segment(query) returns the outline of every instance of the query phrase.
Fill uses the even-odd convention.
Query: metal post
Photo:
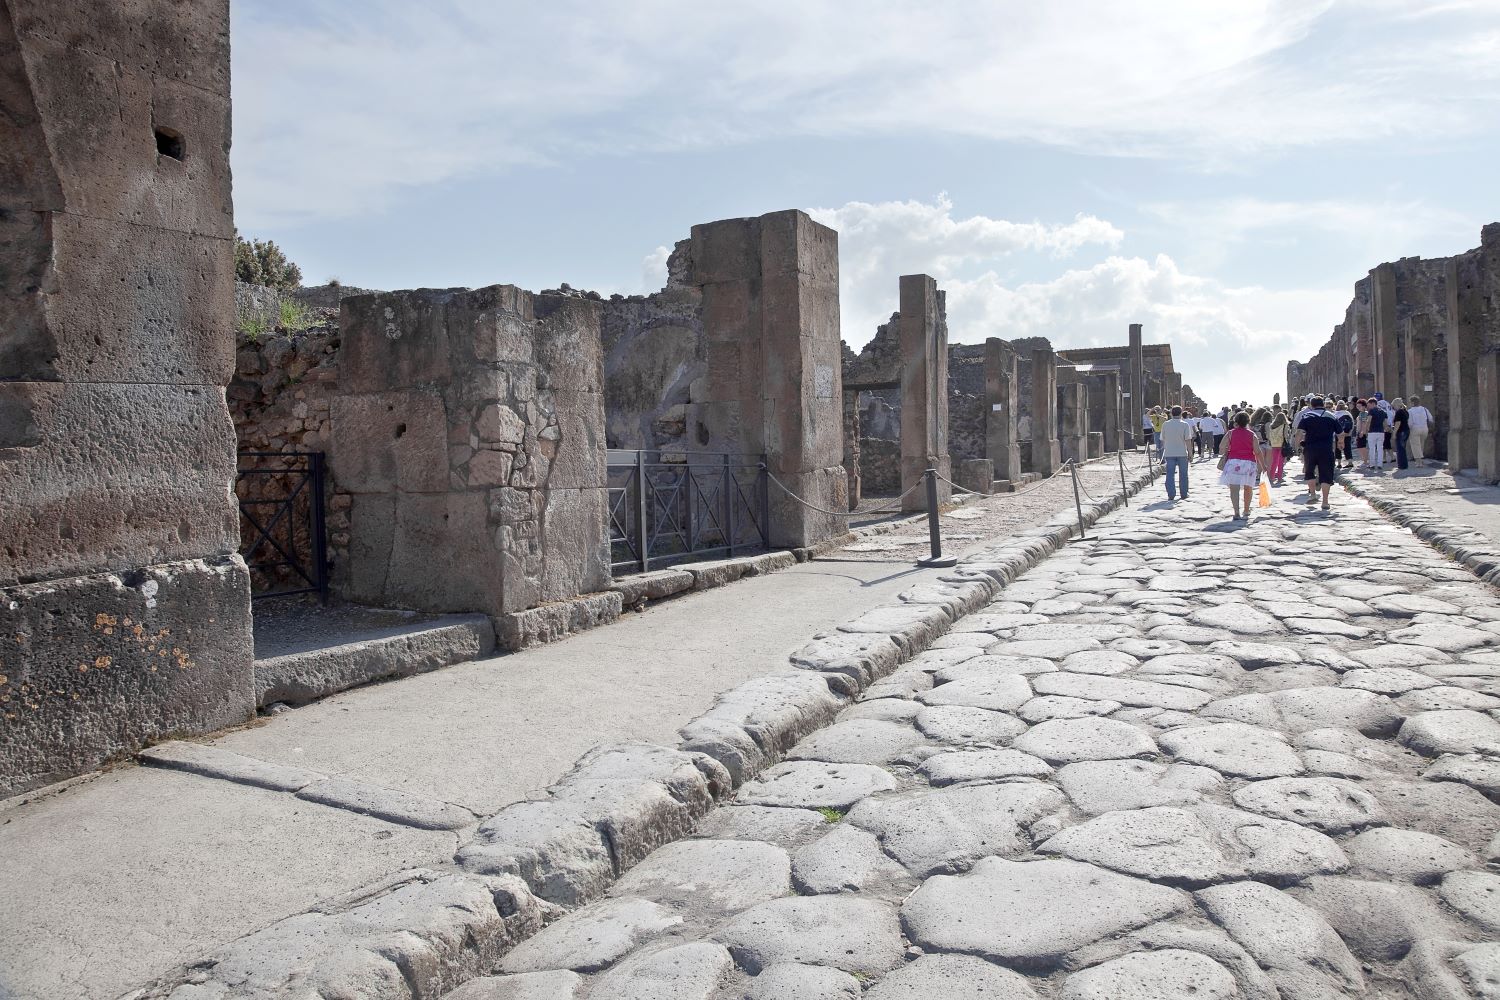
[[[1128,489],[1122,451],[1117,450],[1117,456],[1119,460],[1120,477],[1122,484],[1122,496],[1125,506],[1129,507]]]
[[[313,539],[313,556],[315,564],[315,579],[320,601],[326,604],[328,597],[328,563],[326,545],[324,478],[324,452],[314,452],[309,455],[309,470],[312,481],[311,510],[311,527]]]
[[[762,456],[759,466],[760,471],[759,482],[760,488],[759,493],[760,521],[759,525],[763,548],[770,549],[770,538],[769,512],[770,476],[769,469]]]
[[[1070,460],[1069,464],[1072,474],[1072,481],[1080,532],[1079,539],[1086,538],[1083,516],[1081,506],[1081,500],[1077,475],[1077,467],[1076,463]]]
[[[648,520],[649,486],[647,477],[645,451],[638,449],[636,467],[638,505],[637,506],[637,522],[640,569],[642,573],[649,571],[649,535]]]
[[[956,557],[944,557],[942,553],[939,520],[937,480],[937,471],[933,468],[928,468],[924,474],[925,480],[930,548],[930,558],[918,561],[918,565],[930,567],[943,567],[956,565],[957,561]]]
[[[723,456],[723,476],[721,488],[723,519],[721,525],[721,531],[724,543],[727,547],[727,556],[732,557],[734,553],[734,547],[735,536],[732,525],[733,506],[731,502],[731,492],[734,488],[734,480],[732,468],[732,455],[726,452]]]

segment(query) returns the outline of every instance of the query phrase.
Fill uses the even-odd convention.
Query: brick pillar
[[[1022,473],[1017,431],[1017,411],[1019,407],[1019,389],[1016,354],[1009,344],[997,338],[988,338],[985,344],[985,374],[986,386],[985,407],[987,456],[993,462],[995,479],[1018,482]]]
[[[1057,404],[1057,369],[1055,353],[1049,349],[1033,350],[1031,367],[1032,381],[1031,443],[1032,470],[1045,478],[1051,475],[1061,467],[1060,444],[1058,439]]]
[[[1446,434],[1449,466],[1456,469],[1477,468],[1479,443],[1478,380],[1479,331],[1472,318],[1463,311],[1469,303],[1469,297],[1461,294],[1460,281],[1467,277],[1467,268],[1460,269],[1460,258],[1450,258],[1445,271],[1446,311],[1446,327],[1444,333],[1447,349],[1448,377],[1448,423],[1439,431]]]
[[[692,227],[692,282],[702,289],[708,372],[703,417],[713,439],[738,442],[738,451],[764,456],[769,469],[786,488],[824,510],[848,510],[847,482],[842,465],[841,356],[837,233],[798,211],[782,211],[754,218],[724,220]],[[808,546],[845,530],[846,518],[811,510],[771,484],[769,541],[775,548]]]
[[[1396,315],[1396,278],[1394,265],[1385,262],[1370,272],[1371,286],[1371,318],[1375,365],[1375,389],[1384,393],[1388,400],[1400,393],[1400,351]]]

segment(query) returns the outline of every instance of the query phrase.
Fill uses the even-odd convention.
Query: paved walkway
[[[176,771],[126,766],[0,806],[0,998],[109,998],[250,932],[403,869],[447,863],[479,819],[512,802],[537,795],[594,745],[636,738],[675,746],[677,729],[707,710],[719,693],[749,678],[785,668],[787,656],[817,632],[852,618],[939,572],[913,568],[928,543],[925,528],[901,529],[815,562],[667,602],[556,644],[354,690],[207,742],[257,761],[298,768],[333,782],[334,796],[310,797]],[[958,553],[978,540],[1040,524],[1072,501],[1071,485],[1057,479],[1044,488],[975,502],[944,519],[948,549]],[[1100,495],[1119,483],[1116,466],[1086,468],[1084,485]],[[329,799],[389,809],[385,820],[337,807]]]
[[[1187,504],[1139,503],[1027,574],[856,703],[705,821],[695,838],[664,847],[626,875],[605,900],[572,913],[510,952],[498,976],[463,985],[448,1000],[899,998],[1134,1000],[1177,998],[1496,997],[1500,975],[1500,878],[1485,867],[1500,856],[1500,604],[1495,593],[1341,490],[1329,515],[1306,508],[1288,488],[1250,522],[1229,522],[1223,489],[1199,487]]]
[[[1381,473],[1359,470],[1346,474],[1358,481],[1373,494],[1397,497],[1423,505],[1435,514],[1459,527],[1480,533],[1494,543],[1500,544],[1500,488],[1466,476],[1456,476],[1443,467],[1414,465],[1410,469],[1398,471],[1389,466]]]

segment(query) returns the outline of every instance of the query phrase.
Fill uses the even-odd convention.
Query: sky
[[[799,207],[840,233],[842,337],[857,351],[897,306],[899,275],[930,273],[948,293],[950,343],[1046,335],[1057,348],[1124,344],[1130,322],[1144,323],[1146,342],[1168,342],[1187,382],[1213,405],[1285,391],[1286,360],[1310,358],[1342,319],[1354,282],[1383,260],[1455,255],[1478,244],[1480,227],[1500,216],[1500,0],[1236,0],[905,2],[814,0],[719,5],[671,0],[558,0],[528,4],[478,0],[235,0],[232,25],[235,211],[242,235],[278,242],[313,284],[329,280],[382,289],[512,284],[641,294],[663,285],[667,252],[697,223]]]

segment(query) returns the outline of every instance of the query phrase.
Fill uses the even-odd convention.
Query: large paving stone
[[[1166,883],[1196,887],[1249,876],[1286,882],[1312,874],[1347,870],[1348,861],[1335,842],[1323,835],[1287,822],[1211,805],[1190,808],[1160,807],[1107,813],[1056,834],[1041,845],[1040,850]]]
[[[1117,649],[1085,650],[1071,655],[1062,660],[1062,669],[1073,673],[1111,675],[1125,673],[1139,665],[1140,658]]]
[[[1076,719],[1060,719],[1039,723],[1012,741],[1013,748],[1055,764],[1081,761],[1130,758],[1148,755],[1156,752],[1156,745],[1150,736],[1134,726],[1112,719],[1089,717]]]
[[[987,654],[944,667],[933,673],[936,684],[946,684],[950,682],[1004,674],[1028,675],[1055,671],[1058,667],[1053,661],[1039,657],[996,655]]]
[[[1214,768],[1224,774],[1250,778],[1265,778],[1289,776],[1303,773],[1303,762],[1280,734],[1260,727],[1238,723],[1217,723],[1174,730],[1160,735],[1157,740],[1161,747],[1180,761]]]
[[[1056,967],[1066,955],[1079,948],[1186,910],[1189,898],[1178,890],[1123,876],[1095,866],[1064,860],[1018,862],[986,857],[966,875],[930,877],[902,906],[902,920],[911,941],[926,949],[967,953],[1029,969],[1045,970]]]
[[[1389,634],[1388,638],[1394,642],[1425,646],[1451,653],[1456,653],[1500,642],[1500,634],[1460,625],[1433,623],[1421,623]]]
[[[624,875],[611,891],[611,895],[649,898],[680,911],[734,912],[786,894],[790,887],[790,860],[785,850],[773,844],[756,841],[698,839],[681,841],[661,847]]]
[[[894,909],[885,903],[842,895],[790,897],[765,903],[745,911],[729,921],[714,936],[728,947],[738,964],[752,975],[785,962],[833,967],[855,975],[872,976],[883,974],[901,963],[904,947]]]
[[[798,850],[793,860],[793,877],[796,888],[806,894],[856,892],[887,887],[893,882],[900,883],[905,877],[905,872],[882,852],[878,841],[873,835],[848,823],[839,823],[821,839]]]
[[[1129,637],[1137,633],[1133,628],[1118,625],[1065,622],[1050,622],[1046,624],[1024,626],[1015,630],[1014,638],[1018,640],[1070,640],[1084,637],[1107,641]]]
[[[1011,749],[990,749],[984,750],[954,751],[936,754],[924,761],[919,770],[933,786],[941,786],[981,780],[989,781],[1017,777],[1045,777],[1053,772],[1051,766],[1038,757]]]
[[[1362,994],[1365,984],[1358,963],[1331,926],[1318,913],[1280,890],[1256,882],[1242,882],[1203,889],[1195,895],[1210,917],[1225,930],[1260,963],[1286,1000],[1320,1000]]]
[[[1090,637],[1065,639],[1003,640],[988,648],[988,653],[1016,656],[1036,656],[1054,660],[1063,660],[1074,653],[1104,648],[1100,640]]]
[[[609,899],[574,911],[513,948],[500,962],[500,971],[508,973],[542,972],[551,970],[598,971],[618,960],[644,942],[683,922],[682,918],[654,902],[635,898]]]
[[[1390,667],[1360,668],[1346,672],[1339,681],[1341,687],[1360,689],[1390,696],[1398,696],[1407,692],[1441,685],[1439,680],[1406,668]]]
[[[1235,805],[1245,810],[1301,824],[1328,833],[1337,833],[1381,824],[1386,821],[1384,810],[1376,798],[1352,782],[1330,777],[1286,777],[1253,782],[1237,788],[1232,797]]]
[[[1398,737],[1400,743],[1425,755],[1484,753],[1500,755],[1500,723],[1485,713],[1469,710],[1425,712],[1407,719],[1401,728]]]
[[[862,719],[853,719],[836,723],[803,739],[787,756],[791,759],[839,763],[886,764],[903,757],[907,752],[927,742],[912,726],[896,722]]]
[[[721,945],[708,942],[693,942],[630,958],[598,978],[591,986],[591,995],[619,1000],[713,1000],[734,969],[734,962],[728,950]]]
[[[1384,878],[1425,885],[1434,883],[1450,872],[1479,866],[1479,861],[1472,852],[1443,838],[1416,831],[1384,827],[1364,831],[1344,843],[1343,847],[1357,872],[1367,872]]]
[[[1368,787],[1384,805],[1393,825],[1440,836],[1478,852],[1482,852],[1500,827],[1500,808],[1483,795],[1467,785],[1444,781],[1409,781],[1387,780],[1369,783]]]
[[[1202,715],[1212,718],[1222,718],[1290,733],[1330,727],[1356,730],[1370,736],[1388,736],[1395,733],[1404,719],[1389,698],[1367,691],[1330,687],[1311,687],[1250,694],[1215,701],[1203,708]]]
[[[1477,754],[1463,755],[1447,755],[1440,758],[1423,772],[1424,779],[1439,781],[1459,781],[1492,797],[1500,796],[1500,761],[1493,757]]]
[[[445,996],[443,1000],[574,1000],[584,981],[582,977],[572,971],[560,970],[551,972],[528,973],[510,976],[483,977],[469,981]]]
[[[938,954],[923,956],[889,974],[865,994],[867,1000],[929,1000],[940,997],[944,1000],[1034,1000],[1038,996],[1024,977],[975,956]]]
[[[768,770],[761,779],[748,784],[741,789],[739,799],[743,804],[812,808],[846,809],[875,792],[895,789],[896,781],[890,773],[873,765],[795,761],[778,765]]]
[[[1128,955],[1069,976],[1058,996],[1060,1000],[1226,1000],[1242,996],[1234,976],[1213,960],[1195,952],[1178,949],[1166,949]]]
[[[1033,689],[1040,695],[1058,695],[1088,699],[1116,701],[1123,705],[1137,707],[1153,707],[1183,711],[1195,711],[1211,701],[1211,695],[1186,687],[1121,677],[1078,674],[1065,671],[1037,676],[1033,682]]]
[[[1429,647],[1412,644],[1386,643],[1368,648],[1348,651],[1349,658],[1367,667],[1376,668],[1381,667],[1418,668],[1433,664],[1450,662],[1453,658],[1451,654]]]
[[[1302,655],[1298,650],[1288,645],[1265,643],[1248,640],[1228,639],[1211,643],[1207,652],[1230,657],[1247,670],[1280,665],[1297,664],[1302,662]]]
[[[1198,610],[1189,615],[1189,623],[1203,627],[1219,629],[1241,635],[1258,636],[1276,635],[1286,631],[1279,619],[1258,610],[1245,603],[1235,602]]]
[[[1008,743],[1027,728],[1025,722],[1004,713],[963,706],[934,706],[921,709],[915,720],[917,727],[926,737],[943,743],[963,745],[985,744],[996,745]]]
[[[989,676],[979,675],[939,685],[919,695],[918,700],[930,706],[950,705],[985,709],[993,711],[1010,711],[1018,708],[1032,697],[1031,687],[1024,676],[1017,674],[994,674]]]
[[[822,814],[812,809],[770,807],[753,805],[731,804],[712,811],[701,822],[695,835],[702,838],[728,840],[764,841],[789,848],[805,843],[825,833],[829,823]]]
[[[1353,953],[1362,958],[1375,961],[1394,961],[1404,957],[1417,941],[1427,938],[1446,938],[1456,936],[1456,930],[1424,891],[1412,885],[1369,881],[1352,878],[1316,877],[1290,891],[1301,901],[1317,910],[1340,935]]]
[[[1064,696],[1041,696],[1030,700],[1016,712],[1023,719],[1034,724],[1055,719],[1072,719],[1110,715],[1123,707],[1118,702],[1072,698]]]
[[[1455,871],[1444,877],[1438,891],[1444,902],[1487,932],[1493,934],[1500,933],[1500,876],[1486,872],[1474,871]]]
[[[1082,761],[1066,765],[1056,773],[1056,780],[1078,809],[1092,815],[1115,811],[1167,805],[1195,805],[1223,788],[1224,780],[1218,772],[1204,767],[1139,760]]]
[[[841,970],[794,963],[781,963],[766,968],[750,982],[743,994],[743,1000],[860,1000],[862,992],[859,981]]]
[[[1032,823],[1064,805],[1064,797],[1055,787],[1037,782],[1010,782],[1001,784],[952,786],[867,799],[851,810],[845,821],[878,835],[884,851],[918,876],[963,870],[981,858],[992,855],[1014,856],[1031,850],[1027,831]]]
[[[1450,686],[1444,681],[1440,686],[1411,691],[1394,699],[1398,710],[1409,715],[1430,711],[1461,710],[1477,710],[1488,711],[1500,709],[1500,698],[1461,687]]]

